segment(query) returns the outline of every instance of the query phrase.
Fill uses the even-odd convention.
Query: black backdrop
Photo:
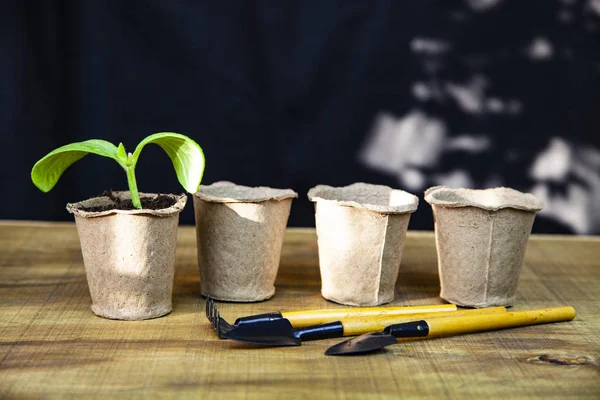
[[[490,174],[501,175],[503,184],[527,191],[534,183],[524,172],[552,137],[562,137],[577,145],[600,147],[598,37],[596,8],[584,1],[517,0],[419,1],[378,0],[232,1],[4,1],[0,17],[0,122],[2,126],[2,176],[3,190],[0,218],[70,220],[64,204],[93,196],[107,189],[126,189],[125,173],[111,160],[89,155],[66,172],[53,191],[43,195],[29,180],[29,172],[35,161],[59,145],[98,137],[118,144],[121,140],[129,151],[147,134],[163,131],[181,132],[195,139],[205,150],[207,162],[204,184],[226,179],[241,184],[292,188],[301,195],[292,208],[290,225],[313,226],[313,208],[306,198],[307,189],[317,184],[343,185],[361,180],[407,189],[397,178],[368,167],[358,156],[377,114],[383,111],[399,117],[414,109],[445,121],[450,136],[466,131],[484,132],[492,138],[493,148],[477,156],[453,153],[440,159],[435,168],[443,170],[459,165],[471,171],[473,187],[486,187]],[[498,96],[517,95],[526,110],[515,118],[462,110],[447,96],[415,96],[415,81],[437,82],[444,91],[444,81],[465,82],[474,71],[487,77]],[[181,192],[167,156],[155,145],[143,151],[137,172],[141,192]],[[539,34],[550,40],[555,56],[543,64],[524,57],[520,49]],[[410,225],[411,229],[433,229],[429,206],[422,202]],[[543,216],[536,221],[536,231],[571,232],[569,226]],[[181,217],[182,223],[193,224],[191,202]],[[434,183],[435,171],[425,171],[423,187]],[[551,189],[560,194],[564,187],[551,182]],[[506,159],[507,148],[513,150],[510,164]]]

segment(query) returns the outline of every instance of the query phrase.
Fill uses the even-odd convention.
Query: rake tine
[[[213,326],[216,332],[220,334],[219,325],[220,313],[215,308],[214,304],[213,302],[211,311],[212,313],[212,320]]]
[[[220,338],[222,336],[220,320],[221,320],[220,313],[217,308],[215,304],[213,299],[207,296],[206,304],[205,309],[206,307],[206,315],[212,326],[214,330]]]
[[[213,324],[215,331],[220,334],[221,333],[220,326],[220,320],[221,318],[220,313],[216,307],[216,306],[212,300],[211,306],[212,308]]]
[[[213,304],[214,306],[213,300],[209,297],[207,295],[207,299],[205,303],[205,309],[206,315],[214,330],[217,331],[215,324],[214,311]]]
[[[205,310],[207,318],[210,322],[213,328],[220,338],[224,338],[224,335],[233,328],[230,324],[221,317],[220,312],[218,308],[213,299],[207,296],[205,304]]]

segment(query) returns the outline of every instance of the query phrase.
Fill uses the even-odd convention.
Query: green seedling
[[[161,147],[171,159],[179,182],[187,192],[194,193],[199,189],[205,166],[205,159],[202,149],[195,141],[184,135],[168,132],[163,132],[150,135],[140,142],[133,153],[127,153],[122,142],[118,147],[107,141],[95,139],[69,144],[56,149],[45,156],[36,163],[31,172],[31,178],[34,184],[43,192],[48,192],[54,187],[65,170],[74,163],[90,153],[114,159],[125,170],[133,206],[138,209],[142,208],[135,176],[135,168],[140,154],[145,145],[152,143]]]

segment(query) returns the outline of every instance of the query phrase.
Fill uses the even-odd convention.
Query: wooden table
[[[416,341],[391,346],[379,353],[355,357],[326,357],[323,352],[340,339],[305,342],[302,346],[289,348],[259,348],[218,339],[204,316],[204,299],[200,298],[194,227],[181,227],[178,243],[173,312],[166,317],[140,322],[113,321],[93,316],[76,230],[72,223],[19,223],[6,221],[0,223],[0,398],[46,397],[65,398],[130,398],[173,397],[247,399],[290,398],[348,399],[381,398],[547,398],[600,398],[600,238],[587,237],[563,237],[533,236],[529,243],[516,309],[537,308],[570,304],[579,311],[574,322],[516,328],[509,330]],[[250,304],[218,303],[224,317],[231,321],[240,316],[271,311],[341,307],[321,298],[315,231],[308,229],[290,229],[286,237],[275,297],[269,301]],[[395,304],[440,304],[434,239],[431,232],[409,232],[402,263]]]

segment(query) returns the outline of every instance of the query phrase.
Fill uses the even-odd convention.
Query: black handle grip
[[[295,329],[294,333],[294,337],[301,340],[314,340],[321,339],[342,337],[344,332],[343,326],[340,321],[333,322],[321,324],[300,328]]]
[[[383,330],[383,333],[392,335],[397,338],[410,337],[423,337],[429,335],[429,328],[428,324],[423,320],[418,321],[396,324],[388,326]]]
[[[271,313],[259,314],[250,316],[242,317],[236,319],[234,325],[242,325],[251,323],[264,322],[269,322],[277,320],[283,319],[281,313],[273,312],[275,313]]]

